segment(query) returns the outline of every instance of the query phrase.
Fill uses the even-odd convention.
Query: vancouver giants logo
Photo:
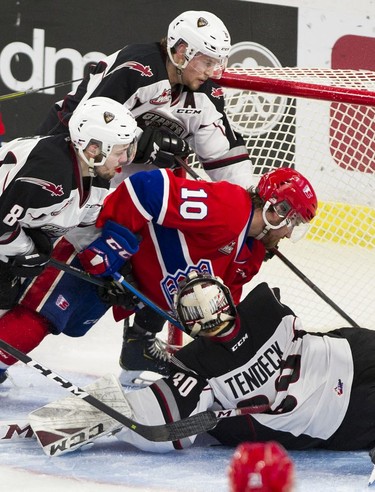
[[[57,185],[51,182],[37,178],[27,177],[20,177],[22,178],[17,178],[16,181],[22,181],[37,185],[51,194],[51,196],[60,196],[64,195],[64,191],[62,186],[61,184]]]
[[[178,285],[181,281],[185,279],[190,272],[195,271],[203,273],[208,273],[213,275],[213,269],[210,260],[202,260],[195,265],[189,265],[184,271],[178,270],[174,275],[168,274],[161,282],[161,287],[169,305],[173,307],[173,298],[177,291]]]
[[[220,99],[220,98],[224,97],[224,93],[223,88],[219,87],[213,87],[211,93],[212,97]]]
[[[120,67],[127,67],[133,70],[140,72],[142,77],[143,76],[148,77],[152,77],[153,73],[150,67],[151,66],[146,66],[138,62],[134,61],[130,61],[125,63]]]
[[[155,98],[149,100],[150,104],[157,105],[162,105],[168,103],[170,100],[171,102],[171,89],[164,89],[162,93],[158,96]]]

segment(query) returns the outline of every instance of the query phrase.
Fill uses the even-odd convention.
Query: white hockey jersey
[[[251,162],[242,137],[233,131],[224,109],[224,93],[222,88],[210,79],[203,83],[199,90],[193,92],[183,85],[172,89],[166,68],[166,58],[159,43],[132,44],[114,53],[99,63],[89,76],[82,82],[76,91],[67,95],[64,100],[57,103],[57,115],[61,126],[56,128],[56,117],[43,123],[41,128],[42,132],[55,131],[66,131],[66,126],[70,115],[79,104],[92,97],[98,96],[109,97],[125,105],[134,115],[140,128],[144,129],[147,125],[166,128],[187,141],[198,157],[209,177],[214,181],[227,180],[246,188],[253,184]],[[125,169],[127,176],[142,169],[133,164]]]
[[[6,257],[27,253],[32,245],[31,239],[23,230],[29,228],[37,228],[42,230],[52,238],[62,236],[78,226],[94,225],[104,199],[108,192],[109,183],[101,178],[84,178],[69,139],[65,134],[56,136],[24,138],[14,140],[0,148],[0,259],[6,261]],[[85,237],[85,246],[92,241],[92,235]]]

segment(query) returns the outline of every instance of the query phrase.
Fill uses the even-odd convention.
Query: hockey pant
[[[0,320],[0,338],[24,352],[28,353],[39,345],[46,335],[63,333],[72,337],[80,337],[86,334],[89,330],[105,313],[109,308],[98,296],[96,285],[52,267],[48,267],[37,277],[32,279],[24,284],[24,290],[17,306],[5,313]],[[62,237],[55,243],[53,258],[76,267],[82,269],[73,246]],[[15,363],[15,359],[1,352],[0,357],[0,369]]]

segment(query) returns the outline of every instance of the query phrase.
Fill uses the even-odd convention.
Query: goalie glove
[[[112,275],[113,273],[118,272],[127,260],[139,250],[139,238],[128,229],[112,221],[107,221],[102,231],[102,235],[84,250],[77,255],[84,269],[91,274],[99,277]]]
[[[139,140],[137,150],[136,156],[133,162],[138,163],[152,164],[157,166],[160,168],[169,168],[175,165],[174,155],[185,159],[191,152],[187,142],[174,134],[164,129],[158,129],[148,125],[143,132]]]

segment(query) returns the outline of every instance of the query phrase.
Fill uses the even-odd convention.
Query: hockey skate
[[[124,331],[123,344],[119,362],[122,370],[119,380],[124,387],[141,388],[149,385],[161,376],[168,376],[170,371],[170,356],[166,344],[155,336],[155,334],[143,330],[136,326],[130,327],[127,322],[124,327]],[[145,371],[155,373],[150,375],[144,374]]]

